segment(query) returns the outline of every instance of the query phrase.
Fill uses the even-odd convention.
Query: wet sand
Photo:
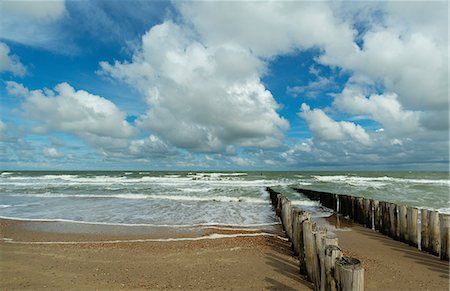
[[[96,235],[91,233],[75,234],[42,231],[43,222],[37,229],[30,229],[30,223],[3,220],[0,224],[2,237],[10,238],[17,242],[58,241],[62,242],[75,241],[106,241],[102,243],[48,244],[20,244],[1,241],[0,246],[1,261],[0,266],[1,278],[0,289],[5,290],[23,289],[84,290],[146,289],[161,290],[177,289],[190,290],[262,290],[311,290],[311,284],[301,279],[298,273],[298,261],[292,255],[289,242],[274,236],[237,237],[191,241],[115,243],[107,243],[112,239],[123,239],[151,238],[152,234],[106,234]],[[231,229],[227,230],[214,230],[214,233],[224,234],[237,233],[256,233],[256,231],[241,231]],[[210,235],[213,230],[207,229],[204,233],[190,234],[200,236]],[[282,234],[279,226],[274,226],[273,234]],[[163,237],[160,232],[157,237]],[[165,235],[172,236],[173,232]]]

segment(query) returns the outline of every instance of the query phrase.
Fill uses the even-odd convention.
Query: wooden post
[[[365,223],[365,215],[364,206],[364,202],[362,197],[356,197],[356,221],[360,224],[364,225]]]
[[[352,196],[350,196],[350,209],[349,213],[350,219],[353,219],[351,220],[355,221],[356,213],[356,197]]]
[[[398,233],[397,212],[397,208],[396,204],[392,203],[388,203],[387,206],[388,206],[389,216],[390,227],[389,232],[389,236],[396,240],[398,240]]]
[[[327,229],[322,227],[318,227],[316,233],[315,231],[316,255],[318,259],[318,263],[316,271],[317,276],[315,282],[316,290],[322,290],[321,287],[322,285],[324,288],[325,281],[321,282],[325,279],[324,254],[324,246],[322,245],[323,237],[325,237],[327,233]]]
[[[303,224],[303,239],[305,255],[306,269],[307,273],[307,277],[310,282],[315,282],[316,278],[316,271],[318,267],[317,256],[315,250],[315,239],[312,227],[312,221],[306,220]]]
[[[336,273],[335,267],[336,263],[336,261],[342,258],[342,252],[338,246],[336,245],[327,245],[325,248],[325,279],[326,283],[325,290],[330,291],[336,291],[337,290]]]
[[[377,200],[373,200],[373,213],[374,225],[375,229],[380,231],[381,227],[380,218],[380,208],[379,201]]]
[[[288,198],[287,198],[283,196],[281,199],[282,203],[281,212],[281,217],[283,225],[284,228],[289,239],[292,241],[292,208],[291,203]]]
[[[428,226],[428,210],[426,209],[421,209],[421,250],[424,251],[430,252],[429,229]]]
[[[380,207],[381,225],[381,233],[388,235],[389,231],[389,217],[387,207],[387,203],[383,201],[380,201]]]
[[[333,208],[334,212],[339,213],[339,196],[336,194],[334,194],[333,197]]]
[[[403,242],[408,243],[409,241],[409,237],[407,219],[407,210],[406,206],[402,205],[399,205],[398,208],[398,214],[399,234],[399,240]]]
[[[304,238],[303,225],[305,221],[309,221],[311,216],[311,214],[307,212],[301,212],[298,218],[298,228],[299,238],[298,236],[299,244],[298,254],[299,258],[299,268],[300,274],[307,275],[306,261],[305,256],[305,249]]]
[[[440,236],[440,259],[443,260],[449,260],[450,240],[450,215],[448,214],[441,213],[439,214]]]
[[[276,215],[279,217],[281,217],[281,206],[282,208],[281,202],[281,198],[284,197],[280,194],[277,194],[276,212]]]
[[[299,222],[299,218],[301,214],[303,211],[297,207],[293,207],[292,210],[292,245],[294,253],[294,255],[298,255],[299,253],[300,244],[299,239],[300,235],[299,230],[300,223]]]
[[[339,195],[339,213],[343,215],[344,216],[346,216],[346,196],[344,195]]]
[[[407,207],[407,227],[409,236],[409,240],[408,243],[412,246],[418,247],[418,224],[417,226],[418,219],[418,209],[414,207]]]
[[[365,221],[365,225],[366,227],[371,229],[373,228],[372,223],[372,201],[373,200],[364,198],[363,201],[364,205]]]
[[[364,271],[359,260],[354,258],[348,257],[343,257],[336,262],[336,267],[338,284],[338,290],[347,291],[360,291],[364,290]]]
[[[440,236],[439,217],[439,213],[436,211],[428,211],[428,215],[429,215],[428,219],[429,237],[429,241],[431,253],[435,255],[439,256],[440,250]]]

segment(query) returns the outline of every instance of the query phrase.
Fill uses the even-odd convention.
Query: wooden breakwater
[[[355,222],[377,231],[396,240],[403,242],[440,257],[441,260],[449,260],[450,238],[450,215],[433,210],[419,208],[366,198],[298,188],[293,188],[298,192],[303,194],[311,200],[319,201],[322,206],[329,208],[337,213],[348,217]]]
[[[282,223],[284,229],[289,239],[292,243],[292,247],[295,255],[299,256],[299,273],[305,276],[308,280],[314,284],[315,290],[326,291],[359,291],[364,290],[364,271],[359,260],[355,258],[343,256],[342,252],[338,245],[338,240],[336,236],[323,227],[318,227],[311,219],[311,214],[297,207],[293,206],[288,198],[268,187],[265,190],[270,194],[270,198],[273,206]]]

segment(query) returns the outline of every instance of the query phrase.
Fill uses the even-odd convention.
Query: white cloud
[[[288,126],[288,122],[277,114],[278,105],[269,91],[264,87],[259,78],[265,67],[263,62],[241,47],[228,44],[219,46],[206,46],[194,37],[194,32],[168,21],[160,25],[155,26],[142,37],[142,50],[135,53],[132,63],[124,62],[111,65],[105,62],[101,63],[103,73],[122,80],[138,89],[145,97],[149,106],[147,113],[138,119],[138,124],[143,129],[157,134],[177,147],[198,151],[222,151],[230,144],[245,146],[273,147],[278,145],[284,131]]]
[[[0,3],[0,7],[2,11],[2,16],[7,15],[17,15],[22,17],[36,20],[42,22],[51,22],[60,18],[66,13],[64,0],[54,0],[50,1],[34,0],[29,0],[25,1],[3,1]]]
[[[340,8],[351,12],[344,16],[350,19],[359,18],[366,30],[361,37],[361,49],[353,53],[337,58],[330,56],[327,51],[319,60],[324,64],[338,66],[351,72],[357,76],[363,76],[375,83],[381,84],[390,92],[397,93],[399,101],[406,110],[423,110],[427,109],[436,110],[448,109],[449,100],[448,95],[448,3],[436,1],[428,2],[419,1],[411,3],[386,1],[381,3],[364,3],[355,7],[342,1]],[[366,20],[360,18],[362,13]]]
[[[280,2],[273,1],[259,2],[217,2],[198,1],[194,2],[176,2],[175,4],[183,17],[184,21],[195,27],[208,46],[226,43],[237,44],[252,51],[257,56],[267,58],[301,49],[310,48],[316,46],[324,47],[337,56],[344,55],[352,52],[355,48],[352,42],[353,32],[347,24],[335,17],[328,4],[324,2],[306,2],[300,1],[288,2],[284,1]]]
[[[82,90],[77,91],[67,83],[58,84],[53,90],[29,90],[22,85],[14,82],[6,81],[8,93],[24,97],[22,105],[23,112],[27,118],[35,120],[39,122],[43,128],[52,129],[74,134],[94,144],[108,146],[114,146],[113,141],[120,143],[120,139],[128,139],[136,134],[136,129],[131,126],[125,119],[125,114],[121,111],[110,101],[100,96],[94,95]]]
[[[61,20],[67,15],[65,1],[61,0],[48,1],[32,0],[30,1],[0,1],[0,9],[1,13],[0,22],[0,38],[11,41],[40,48],[46,48],[63,53],[67,53],[72,52],[73,48],[66,40],[62,30],[56,23]]]
[[[159,156],[174,155],[174,149],[172,148],[159,138],[155,135],[151,135],[145,139],[134,140],[130,142],[129,152],[132,156],[139,157],[145,157],[147,158]]]
[[[362,127],[351,122],[341,121],[337,122],[328,117],[321,109],[315,109],[311,110],[309,106],[304,103],[301,106],[301,110],[298,115],[302,118],[305,119],[313,135],[320,140],[333,141],[339,141],[346,140],[350,138],[359,142],[364,145],[370,145],[371,143],[369,136]]]
[[[373,94],[367,97],[364,94],[359,88],[350,86],[348,85],[342,92],[336,96],[333,105],[342,111],[354,114],[362,114],[370,116],[370,118],[382,124],[387,133],[396,135],[415,134],[420,127],[419,121],[422,112],[403,109],[398,100],[398,95],[394,93],[377,94]]]
[[[6,71],[18,76],[23,76],[25,75],[27,71],[25,66],[21,63],[19,57],[15,55],[10,53],[10,48],[5,43],[1,42],[0,43],[0,73]]]
[[[255,163],[251,160],[250,159],[236,156],[232,157],[230,157],[231,162],[239,166],[250,166],[254,164]]]
[[[44,156],[52,158],[59,158],[64,156],[63,154],[59,152],[56,148],[50,147],[48,148],[44,148],[43,151]]]

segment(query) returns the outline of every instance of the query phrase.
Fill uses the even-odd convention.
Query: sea
[[[209,225],[248,226],[269,225],[278,221],[271,207],[266,187],[271,187],[289,197],[293,204],[310,211],[315,216],[328,216],[330,212],[292,189],[296,187],[371,198],[450,213],[449,191],[450,183],[448,172],[202,172],[108,171],[70,172],[14,171],[2,171],[0,175],[0,218],[46,221],[56,221],[89,224],[163,226],[182,226]]]

